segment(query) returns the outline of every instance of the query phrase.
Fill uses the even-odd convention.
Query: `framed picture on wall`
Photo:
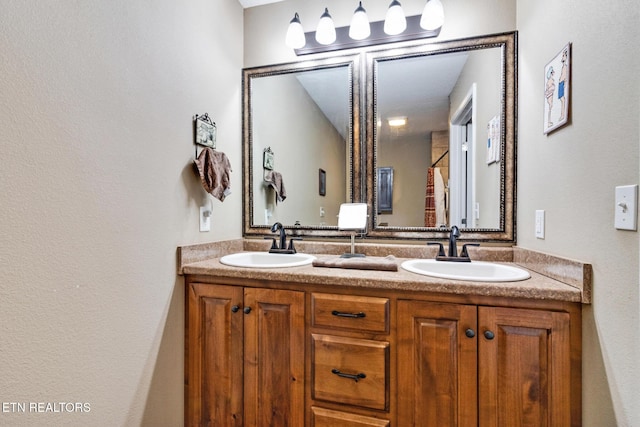
[[[326,171],[322,169],[319,169],[319,195],[321,196],[325,196],[326,194]]]
[[[210,118],[207,113],[201,116],[195,115],[195,143],[199,145],[208,147],[212,148],[216,148],[216,144],[217,130],[216,125]]]
[[[569,43],[545,66],[544,73],[544,107],[543,132],[547,134],[567,124],[569,119],[570,93],[571,43]]]

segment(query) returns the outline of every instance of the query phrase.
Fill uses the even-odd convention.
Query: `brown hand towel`
[[[374,270],[393,271],[398,271],[398,267],[396,259],[392,254],[384,258],[378,257],[358,257],[354,258],[326,257],[316,258],[312,264],[315,267],[343,268],[348,269]]]
[[[230,176],[231,168],[230,161],[224,153],[215,151],[209,147],[205,147],[201,152],[196,160],[194,161],[199,173],[203,187],[209,193],[221,201],[224,201],[225,197],[231,193]]]
[[[282,176],[279,172],[273,171],[269,171],[269,173],[265,176],[265,180],[268,184],[271,187],[276,191],[277,202],[283,202],[286,198],[286,192]]]

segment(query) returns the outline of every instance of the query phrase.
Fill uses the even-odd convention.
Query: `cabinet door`
[[[191,426],[213,425],[220,426],[243,426],[242,400],[243,372],[242,358],[243,334],[243,321],[242,312],[238,310],[242,305],[243,294],[242,288],[225,286],[216,286],[201,284],[191,284],[189,288],[186,347],[187,351],[186,367],[187,385],[186,425]]]
[[[487,307],[479,307],[479,383],[480,427],[534,426],[571,426],[570,349],[570,315],[564,312]]]
[[[477,426],[477,343],[476,332],[477,310],[475,306],[409,301],[397,301],[398,319],[397,325],[398,347],[398,426],[442,427],[447,426]]]
[[[304,297],[304,292],[252,288],[245,290],[245,352],[244,356],[245,366],[244,376],[245,392],[245,425],[264,427],[296,427],[304,425]]]

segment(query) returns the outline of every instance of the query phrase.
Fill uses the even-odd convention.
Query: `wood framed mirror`
[[[375,238],[410,239],[445,238],[453,224],[460,228],[464,240],[515,243],[517,91],[517,32],[492,35],[366,52],[366,201],[372,208],[368,236]],[[393,188],[382,192],[379,171],[381,167],[394,169]],[[392,120],[404,118],[405,125],[394,127]],[[393,201],[381,200],[380,195],[392,193]],[[393,211],[383,209],[392,202]]]
[[[337,214],[342,203],[362,201],[362,186],[360,116],[360,86],[360,55],[350,55],[262,67],[243,69],[243,234],[247,236],[269,234],[272,223],[281,222],[293,235],[304,236],[329,237],[345,234],[338,231]],[[270,168],[264,167],[262,154],[269,151]],[[322,173],[322,182],[318,183],[320,169]]]

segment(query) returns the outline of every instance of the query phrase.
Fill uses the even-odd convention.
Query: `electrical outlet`
[[[536,210],[535,213],[535,237],[540,239],[544,239],[545,237],[545,211],[543,210]]]

